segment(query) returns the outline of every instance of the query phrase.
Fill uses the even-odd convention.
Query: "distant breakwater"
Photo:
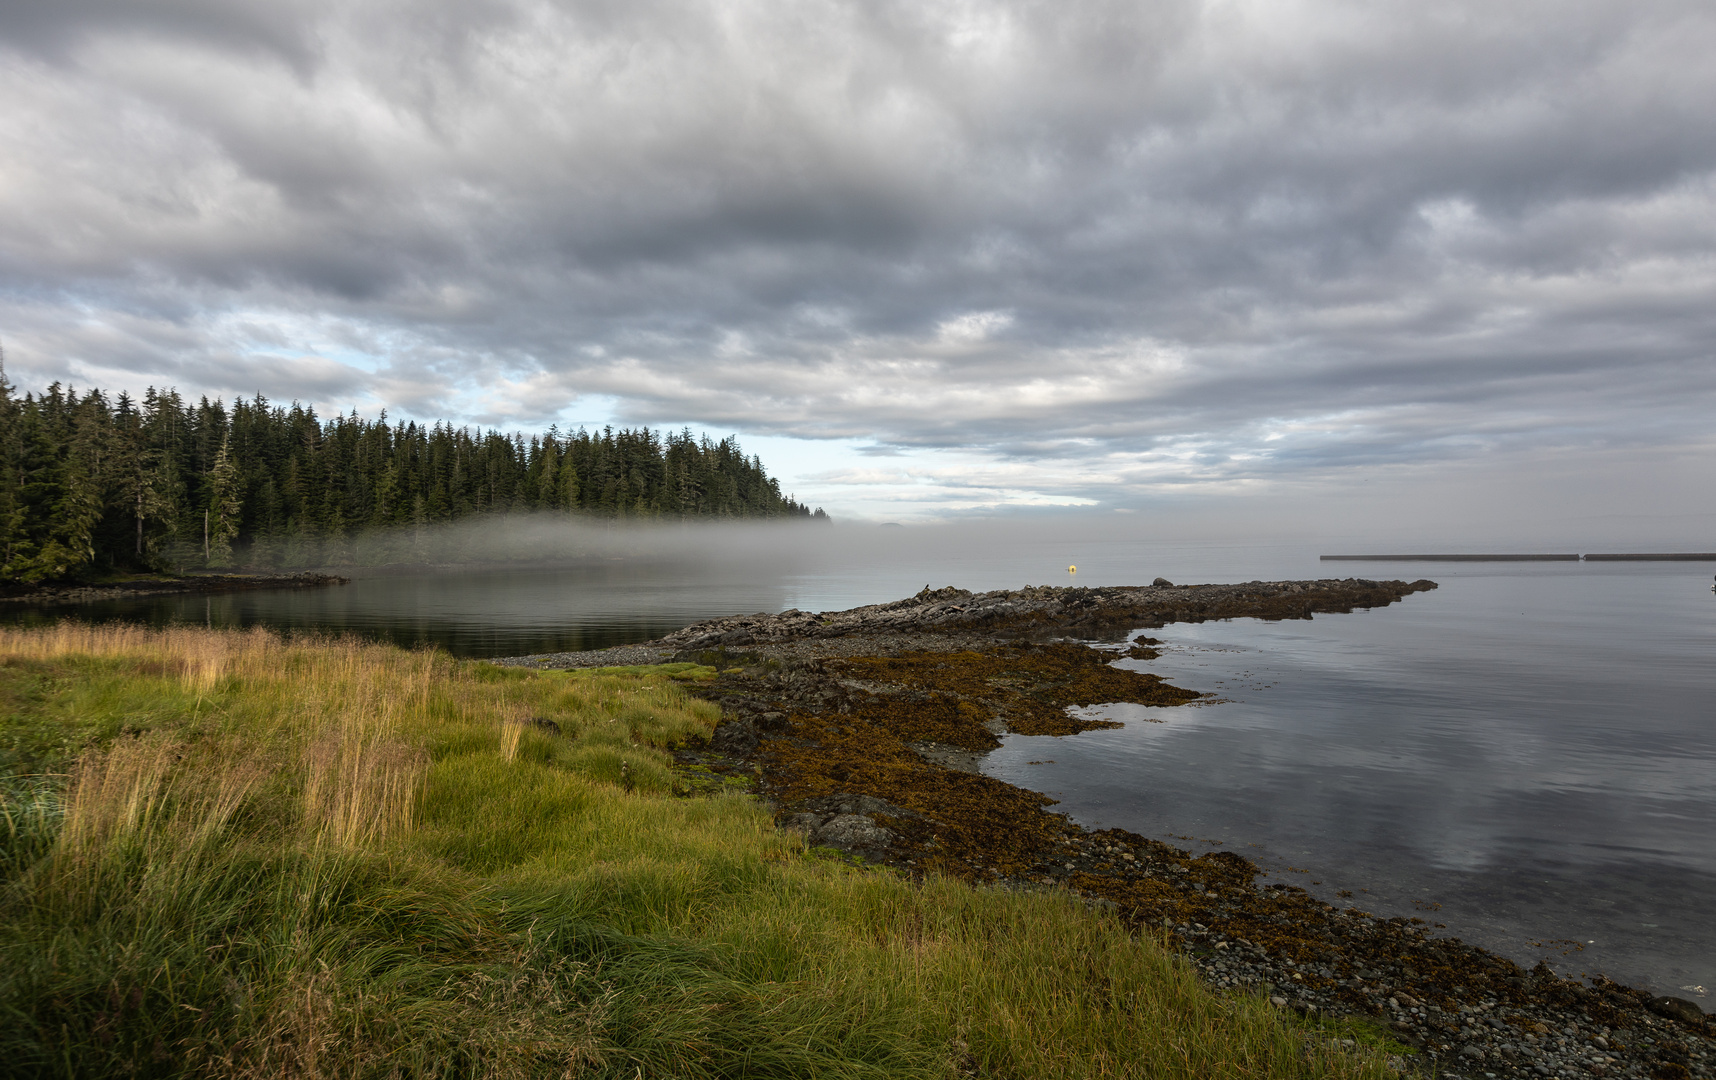
[[[1319,561],[1366,561],[1481,562],[1595,561],[1622,562],[1716,561],[1716,552],[1684,553],[1555,553],[1417,554],[1321,555]]]

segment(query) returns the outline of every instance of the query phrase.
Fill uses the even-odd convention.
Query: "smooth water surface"
[[[1127,725],[1062,739],[1012,737],[986,761],[989,774],[1054,795],[1081,824],[1123,827],[1202,851],[1220,843],[1325,898],[1383,914],[1417,916],[1524,962],[1545,958],[1562,973],[1594,972],[1708,1003],[1716,979],[1716,706],[1716,597],[1696,564],[1437,564],[1441,588],[1384,609],[1281,623],[1246,621],[1170,626],[1150,632],[1166,642],[1160,661],[1121,661],[1218,696],[1209,703],[1171,710],[1122,705],[1087,710]],[[1414,576],[1425,564],[1362,564],[1373,578]]]

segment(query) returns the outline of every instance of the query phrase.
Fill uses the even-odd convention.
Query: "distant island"
[[[347,415],[323,419],[311,407],[274,405],[264,398],[188,402],[175,390],[149,389],[142,399],[55,385],[19,398],[0,367],[0,581],[35,583],[154,571],[246,568],[269,570],[351,564],[361,537],[364,560],[412,562],[412,542],[426,527],[494,514],[531,512],[630,520],[790,519],[827,521],[827,515],[784,495],[757,455],[745,456],[737,440],[638,428],[508,433],[437,422],[429,425]]]

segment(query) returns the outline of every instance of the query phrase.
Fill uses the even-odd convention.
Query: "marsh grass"
[[[719,714],[679,685],[709,672],[693,665],[569,674],[504,669],[343,640],[64,624],[40,631],[0,631],[0,1063],[18,1076],[459,1077],[1381,1077],[1379,1058],[1308,1045],[1263,1002],[1211,996],[1171,954],[1062,894],[988,891],[937,878],[918,883],[813,857],[741,793],[684,799],[664,748],[707,736]]]

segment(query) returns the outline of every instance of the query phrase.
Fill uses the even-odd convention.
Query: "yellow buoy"
[[[1076,573],[1077,571],[1076,565],[1069,565],[1068,570],[1069,573]]]

